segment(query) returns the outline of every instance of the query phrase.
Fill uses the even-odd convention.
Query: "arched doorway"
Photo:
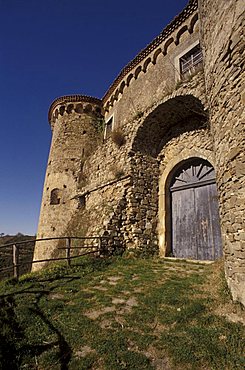
[[[169,190],[171,213],[171,252],[174,257],[181,258],[188,258],[202,260],[214,260],[222,256],[222,247],[218,208],[218,200],[214,167],[207,161],[200,158],[192,158],[176,166],[172,174]]]

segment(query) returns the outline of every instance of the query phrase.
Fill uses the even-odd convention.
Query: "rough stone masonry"
[[[37,238],[90,235],[112,236],[119,246],[150,254],[158,253],[162,256],[173,256],[173,250],[179,251],[174,257],[185,256],[195,259],[209,248],[215,252],[217,238],[221,235],[226,276],[233,298],[245,304],[245,236],[244,223],[245,187],[244,82],[244,17],[242,0],[190,0],[185,9],[142,51],[120,72],[102,99],[79,95],[64,96],[55,100],[49,109],[49,120],[53,132],[53,136],[47,168]],[[34,259],[39,260],[58,256],[58,242],[36,242]],[[173,183],[179,183],[178,192],[173,195]],[[177,245],[173,246],[173,235],[178,235]],[[34,264],[33,269],[40,269],[44,264]],[[208,175],[214,171],[216,175],[216,180]],[[214,211],[216,205],[219,210],[219,218]],[[193,249],[187,247],[193,244]]]

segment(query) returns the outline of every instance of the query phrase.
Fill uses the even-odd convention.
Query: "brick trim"
[[[51,117],[53,112],[57,105],[64,104],[72,102],[82,102],[94,104],[99,105],[97,106],[102,107],[102,100],[94,97],[83,95],[66,95],[68,96],[64,96],[56,98],[52,103],[49,109],[48,115],[48,119],[50,123],[51,121]]]
[[[111,95],[118,85],[127,74],[144,59],[154,50],[167,38],[192,14],[198,9],[198,0],[189,0],[189,2],[187,5],[179,15],[175,17],[171,23],[165,27],[163,31],[149,44],[131,61],[124,67],[109,88],[105,94],[102,99],[103,105],[107,101],[110,95]]]

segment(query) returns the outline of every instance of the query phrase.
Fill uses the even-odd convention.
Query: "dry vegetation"
[[[111,132],[111,138],[114,143],[119,147],[123,146],[126,142],[125,136],[121,129],[116,129]]]

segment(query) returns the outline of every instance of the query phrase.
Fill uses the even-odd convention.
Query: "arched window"
[[[60,190],[58,188],[54,188],[51,192],[50,197],[50,205],[56,205],[60,204]]]

